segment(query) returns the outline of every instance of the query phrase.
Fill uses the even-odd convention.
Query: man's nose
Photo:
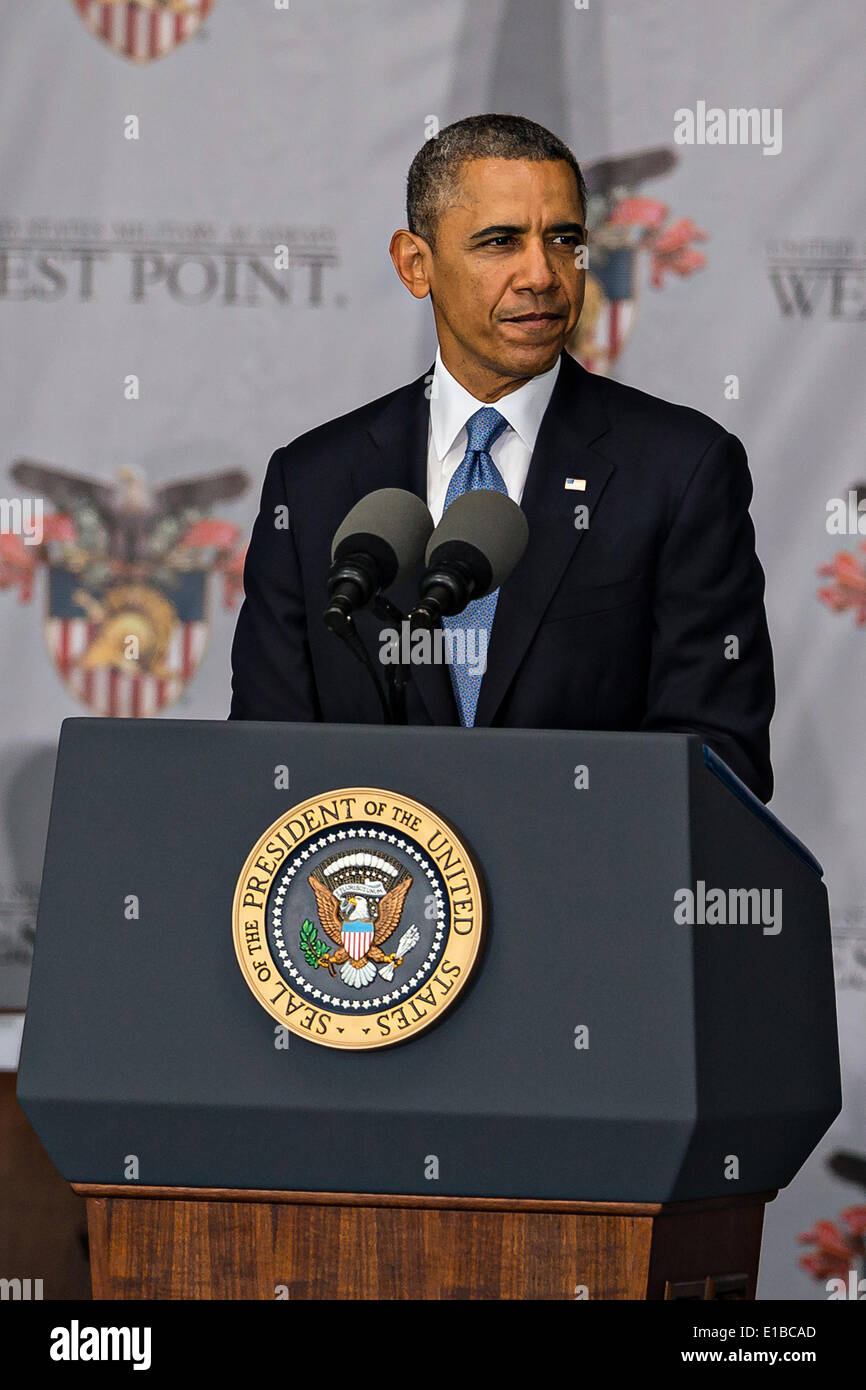
[[[517,287],[531,288],[537,292],[547,289],[558,282],[558,274],[553,261],[551,250],[545,244],[541,238],[527,241],[517,272],[516,279]]]

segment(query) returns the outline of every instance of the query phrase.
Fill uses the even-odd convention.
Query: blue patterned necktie
[[[442,619],[442,628],[452,633],[452,658],[450,672],[461,723],[466,728],[474,725],[476,711],[483,672],[476,674],[468,668],[480,664],[478,655],[486,656],[499,590],[497,589],[487,596],[469,603],[462,613]],[[507,420],[492,407],[482,407],[467,421],[468,443],[464,459],[452,476],[447,491],[443,511],[461,494],[481,488],[494,489],[507,495],[506,485],[489,452],[491,445],[507,426]],[[458,659],[461,653],[466,657],[462,663]],[[485,641],[481,647],[482,633]]]

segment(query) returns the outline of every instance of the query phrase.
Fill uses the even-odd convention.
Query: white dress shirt
[[[467,421],[480,408],[491,405],[508,421],[508,425],[490,447],[490,455],[502,475],[510,498],[520,504],[538,432],[561,366],[561,357],[549,371],[534,377],[516,390],[491,403],[476,400],[446,369],[437,346],[430,403],[430,420],[428,438],[427,501],[435,525],[441,518],[448,486],[453,474],[464,459],[468,442]]]

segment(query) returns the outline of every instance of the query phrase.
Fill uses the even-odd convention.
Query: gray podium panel
[[[18,1085],[21,1103],[64,1178],[91,1183],[123,1183],[133,1154],[141,1185],[647,1201],[682,1200],[772,1189],[789,1183],[841,1106],[827,894],[818,867],[767,813],[705,761],[700,740],[688,735],[151,720],[71,719],[61,732]],[[488,894],[488,930],[482,959],[469,986],[439,1023],[397,1047],[368,1052],[340,1052],[291,1035],[287,1049],[275,1047],[276,1024],[254,998],[237,965],[230,922],[234,887],[252,846],[277,817],[310,796],[366,784],[415,798],[451,822],[477,856]],[[678,892],[714,888],[781,892],[779,925],[676,922]],[[123,904],[131,893],[140,899],[140,919],[126,921]],[[276,766],[289,768],[289,790],[274,790]],[[588,788],[575,787],[579,766],[588,768]]]

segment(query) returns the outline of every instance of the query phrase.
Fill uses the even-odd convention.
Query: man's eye
[[[570,233],[568,234],[558,234],[554,240],[559,241],[563,241],[572,246],[583,245],[583,238],[578,234]],[[488,240],[481,244],[485,246],[498,245],[513,241],[513,237],[509,234],[502,235]]]

